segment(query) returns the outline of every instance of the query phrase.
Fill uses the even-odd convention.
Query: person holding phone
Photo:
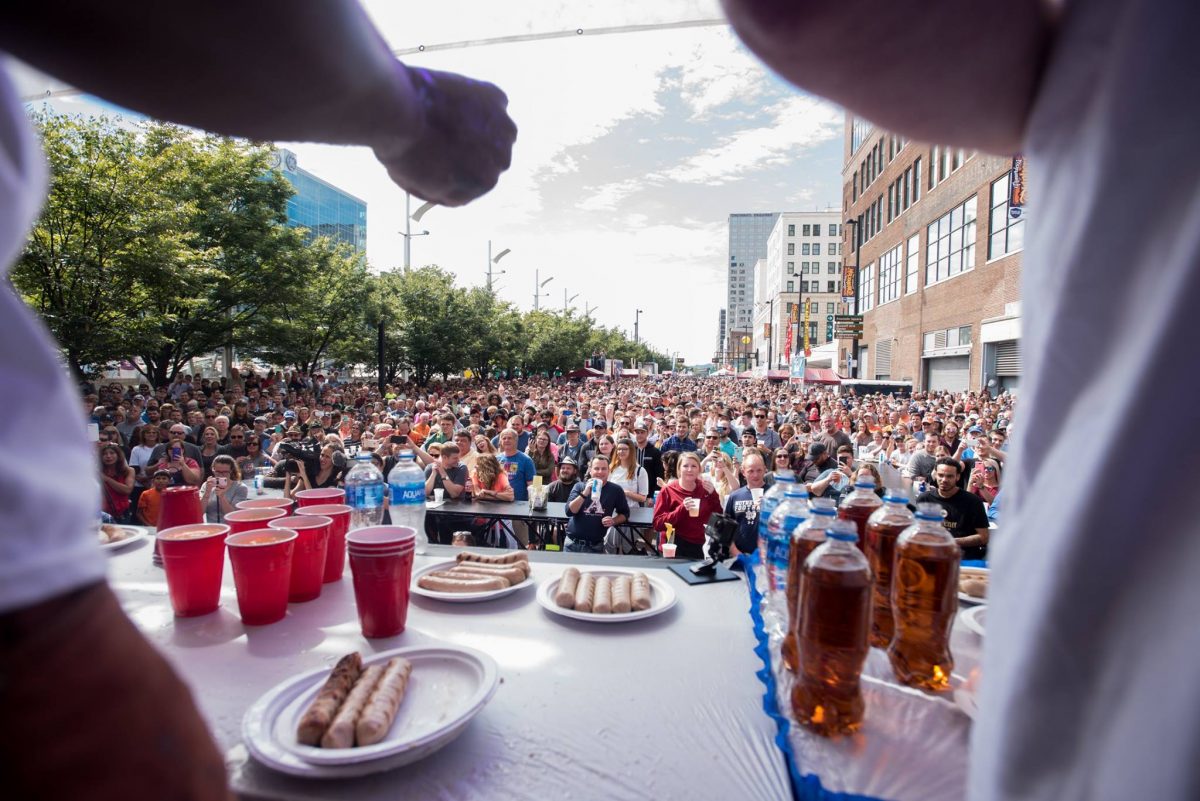
[[[201,505],[205,512],[205,518],[208,522],[219,523],[223,521],[225,515],[235,510],[238,503],[246,499],[248,494],[246,486],[241,481],[241,474],[235,460],[227,454],[222,454],[215,457],[211,466],[211,476],[204,482]]]
[[[171,473],[171,484],[200,486],[203,480],[203,471],[198,460],[194,459],[187,455],[185,439],[189,430],[181,423],[174,423],[168,431],[168,441],[161,452],[161,459],[146,467],[146,472],[152,474],[158,470],[164,469]]]

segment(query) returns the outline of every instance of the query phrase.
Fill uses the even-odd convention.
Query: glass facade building
[[[349,244],[360,254],[365,254],[366,242],[366,203],[297,166],[295,153],[281,148],[274,166],[293,186],[297,192],[287,202],[288,225],[308,229],[310,239],[324,236],[333,241]]]
[[[749,331],[752,323],[754,299],[754,268],[757,261],[766,258],[768,240],[780,213],[770,213],[751,213],[729,214],[728,219],[728,235],[727,312],[726,321],[727,331]]]

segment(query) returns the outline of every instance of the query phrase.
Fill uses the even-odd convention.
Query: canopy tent
[[[837,385],[841,383],[841,378],[832,368],[805,368],[805,382],[813,384]]]

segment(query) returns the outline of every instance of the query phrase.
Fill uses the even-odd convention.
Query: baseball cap
[[[973,434],[980,434],[984,433],[982,428],[979,426],[973,426],[968,429],[968,433]]]
[[[808,451],[808,457],[811,459],[827,452],[827,448],[826,445],[820,442],[815,442],[810,444]]]
[[[633,431],[641,430],[648,431],[648,426],[646,422],[642,418],[638,418],[633,425]]]
[[[565,428],[565,432],[578,432],[580,429],[577,423],[571,422]]]
[[[292,410],[288,410],[284,412],[284,419],[291,419],[296,417],[296,413]]]
[[[597,420],[594,425],[595,428],[608,428],[606,420]]]

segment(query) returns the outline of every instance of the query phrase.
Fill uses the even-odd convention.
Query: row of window
[[[802,236],[822,236],[822,224],[802,224]],[[832,237],[840,236],[842,227],[838,224],[828,224],[827,229],[827,236]],[[787,229],[787,235],[793,238],[796,234],[796,224],[788,224]]]
[[[929,287],[976,267],[977,212],[977,196],[972,196],[926,226],[925,271],[924,286]],[[919,291],[920,234],[914,234],[903,243],[881,255],[877,264],[863,266],[859,281],[859,311],[863,312],[901,297],[901,270],[902,266],[904,295]],[[995,259],[1018,251],[1023,248],[1024,218],[1012,216],[1009,195],[1009,179],[1007,173],[990,186],[990,231],[988,239],[988,260]]]
[[[801,274],[820,274],[820,262],[802,262]],[[838,274],[839,266],[837,262],[827,262],[826,273],[831,274]],[[795,262],[787,262],[787,266],[786,270],[788,275],[796,275]]]
[[[909,167],[905,169],[904,173],[888,186],[887,193],[887,223],[891,222],[920,199],[922,179],[922,158],[917,158]]]
[[[821,304],[819,301],[814,301],[807,299],[800,304],[789,302],[786,305],[786,312],[789,319],[794,309],[801,318],[807,306],[810,316],[821,314],[820,308]],[[838,310],[838,304],[834,302],[827,302],[825,305],[825,314],[836,314]]]
[[[800,285],[802,293],[821,293],[821,283],[818,279],[811,281],[801,281]],[[826,286],[825,293],[834,293],[840,291],[840,280],[830,280],[825,282]],[[785,292],[796,292],[796,283],[793,279],[786,282]]]
[[[805,255],[818,256],[822,255],[822,247],[821,243],[802,243],[800,255]],[[828,247],[826,250],[826,255],[840,255],[841,247],[840,243],[829,243]],[[786,255],[796,256],[795,243],[788,242]]]

